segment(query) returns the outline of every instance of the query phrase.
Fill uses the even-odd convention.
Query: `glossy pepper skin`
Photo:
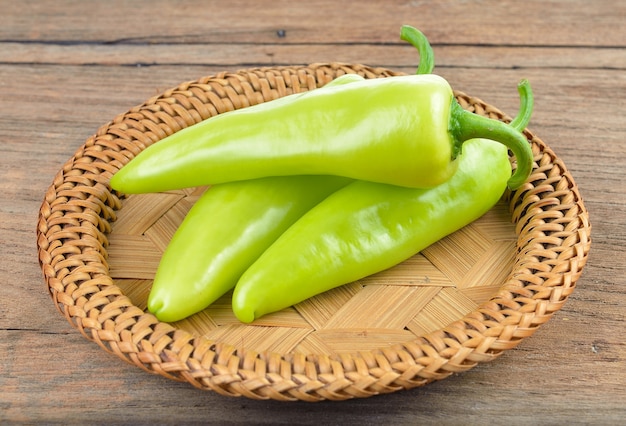
[[[510,166],[506,148],[491,141],[477,139],[467,142],[457,171],[451,179],[436,187],[428,189],[414,189],[362,181],[356,181],[334,193],[303,216],[274,242],[242,276],[236,285],[232,302],[234,313],[241,322],[248,323],[266,314],[284,309],[327,290],[394,266],[447,235],[477,219],[496,203],[505,189],[510,173]]]
[[[232,302],[233,310],[240,322],[249,323],[266,314],[284,309],[320,293],[396,265],[437,241],[477,219],[497,203],[506,188],[510,173],[510,164],[506,147],[489,140],[475,139],[467,142],[459,159],[459,167],[451,179],[436,187],[428,189],[413,189],[362,181],[355,181],[334,193],[312,209],[281,235],[241,277],[235,287]],[[532,93],[528,82],[523,80],[518,87],[522,101],[519,115],[510,124],[521,131],[528,124],[533,106]]]
[[[192,207],[170,241],[161,259],[148,300],[148,308],[159,320],[167,322],[178,321],[202,310],[233,288],[241,274],[291,225],[307,211],[330,194],[349,183],[349,179],[330,176],[296,176],[288,178],[263,178],[255,180],[217,185],[208,189]]]
[[[508,146],[517,158],[517,170],[508,183],[513,188],[520,186],[529,174],[532,162],[532,151],[523,135],[506,124],[464,111],[455,100],[450,86],[443,78],[433,74],[425,74],[363,80],[349,84],[328,86],[215,116],[178,132],[148,147],[113,176],[110,182],[112,188],[125,193],[154,192],[272,176],[303,175],[337,175],[350,178],[414,188],[432,187],[446,181],[455,173],[463,141],[478,137],[496,140]]]

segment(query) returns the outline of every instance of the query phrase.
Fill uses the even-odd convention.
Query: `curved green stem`
[[[507,183],[510,189],[517,189],[525,182],[532,170],[533,155],[529,142],[521,132],[528,122],[532,113],[533,97],[529,83],[522,81],[518,86],[521,101],[520,112],[514,121],[514,127],[503,122],[475,114],[465,110],[455,101],[453,101],[451,115],[450,131],[456,142],[454,156],[458,155],[463,142],[471,139],[480,138],[492,140],[502,143],[512,151],[517,161],[517,169]]]
[[[531,87],[529,81],[523,78],[518,85],[518,91],[520,95],[520,107],[517,116],[510,122],[510,126],[521,132],[527,127],[533,111],[534,103],[534,99]]]
[[[432,73],[434,66],[434,52],[426,36],[420,31],[413,27],[407,25],[401,26],[401,32],[400,36],[402,40],[407,41],[411,44],[418,50],[420,61],[417,69],[416,74],[428,74]]]

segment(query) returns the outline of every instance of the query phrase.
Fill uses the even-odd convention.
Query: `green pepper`
[[[350,182],[349,179],[330,176],[297,176],[288,178],[274,177],[217,185],[208,189],[192,207],[170,241],[160,261],[148,299],[148,308],[159,320],[169,322],[180,320],[204,309],[228,291],[232,289],[241,275],[284,231],[307,211],[330,194]]]
[[[511,188],[516,188],[524,182],[530,172],[533,155],[526,140],[520,132],[501,122],[467,112],[455,100],[451,87],[441,76],[425,74],[363,80],[349,84],[329,86],[221,114],[179,131],[148,147],[113,176],[110,182],[112,188],[125,193],[154,192],[272,176],[305,175],[336,175],[356,179],[414,188],[432,187],[448,180],[454,173],[458,165],[457,159],[464,141],[478,137],[499,141],[511,149],[517,160],[517,170],[508,183]]]
[[[466,142],[456,173],[448,181],[430,189],[414,189],[363,181],[356,181],[335,192],[304,215],[277,239],[246,271],[235,286],[232,303],[234,313],[241,322],[249,323],[263,315],[289,307],[320,293],[396,265],[442,238],[470,223],[484,214],[501,198],[510,175],[510,163],[506,148],[490,140],[474,139]],[[511,124],[521,130],[528,122],[532,108],[532,95],[528,82],[524,81],[518,86],[522,97],[522,112]]]

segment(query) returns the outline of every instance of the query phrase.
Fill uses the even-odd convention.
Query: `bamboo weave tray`
[[[249,325],[239,324],[232,313],[228,294],[204,311],[176,324],[161,323],[145,310],[148,291],[161,254],[184,215],[205,188],[124,197],[109,190],[108,179],[142,149],[173,132],[213,115],[324,85],[344,73],[358,73],[370,79],[395,75],[391,70],[334,63],[295,67],[254,69],[220,74],[183,84],[145,102],[102,126],[59,171],[45,196],[40,212],[37,231],[40,264],[52,299],[63,316],[88,339],[139,368],[225,395],[264,399],[318,401],[365,397],[421,386],[492,360],[530,335],[564,305],[584,267],[591,241],[588,215],[574,180],[552,150],[529,131],[524,132],[533,148],[535,163],[532,175],[522,188],[505,196],[487,215],[396,267],[336,289]],[[469,111],[508,121],[501,111],[465,94],[456,91],[457,100]]]

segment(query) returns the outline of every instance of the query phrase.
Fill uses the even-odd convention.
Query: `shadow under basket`
[[[127,196],[110,191],[109,178],[143,149],[170,134],[214,115],[319,87],[346,73],[357,73],[369,79],[398,75],[392,71],[360,65],[330,63],[296,67],[262,68],[214,75],[180,85],[122,114],[98,129],[60,170],[45,195],[37,226],[38,256],[49,292],[60,313],[88,339],[140,369],[225,395],[261,399],[319,401],[367,397],[425,385],[494,359],[504,351],[515,347],[559,310],[573,291],[587,259],[591,239],[588,215],[576,185],[563,163],[544,142],[526,130],[534,155],[533,173],[520,189],[509,193],[485,216],[395,267],[322,294],[283,311],[266,316],[248,325],[239,323],[232,313],[229,293],[203,311],[177,323],[162,323],[146,310],[146,302],[159,260],[173,233],[204,188]],[[510,119],[492,106],[458,91],[454,93],[461,105],[472,112],[505,121]]]

